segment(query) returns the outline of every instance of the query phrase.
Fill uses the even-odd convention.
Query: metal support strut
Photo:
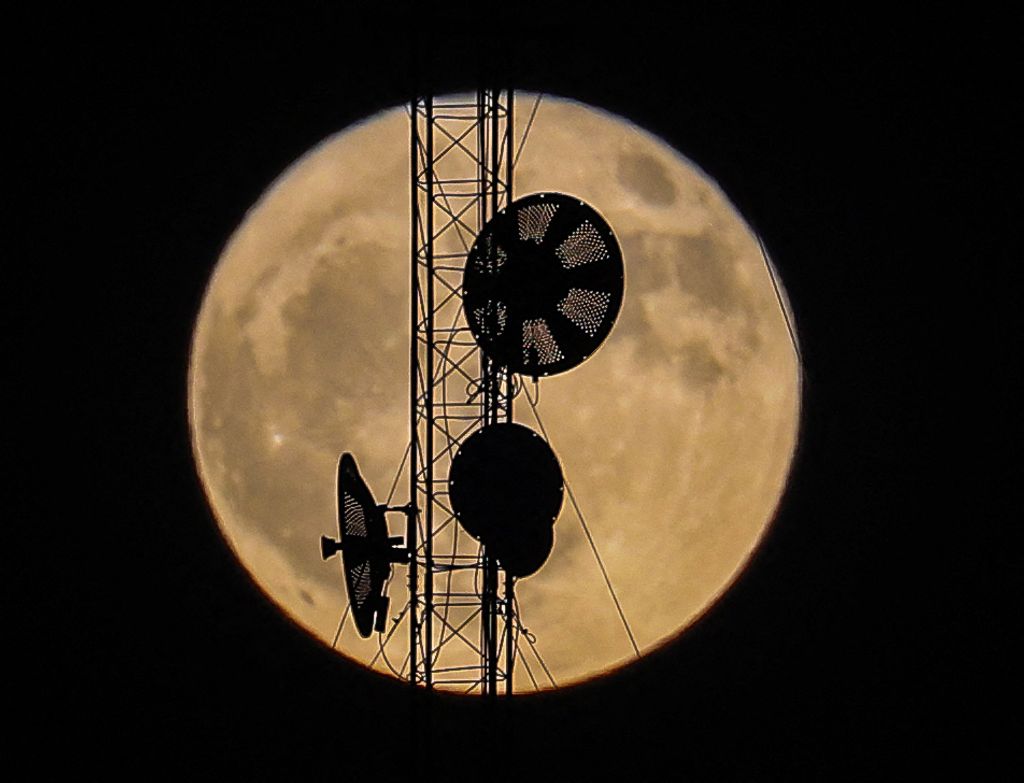
[[[479,90],[473,99],[436,99],[429,95],[415,97],[410,106],[411,204],[410,479],[411,503],[417,508],[408,525],[406,541],[412,555],[409,569],[410,623],[408,674],[411,683],[496,695],[501,683],[510,695],[516,643],[513,577],[501,579],[499,563],[459,527],[447,497],[448,470],[461,442],[479,427],[512,419],[513,386],[508,372],[483,355],[473,340],[462,309],[461,278],[466,257],[483,225],[513,200],[513,91]]]

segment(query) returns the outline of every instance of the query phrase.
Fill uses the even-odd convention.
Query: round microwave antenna
[[[397,545],[402,544],[402,537],[389,537],[384,511],[400,510],[377,505],[368,486],[362,478],[352,454],[344,453],[339,460],[337,476],[337,505],[340,540],[336,541],[326,536],[321,536],[321,553],[324,561],[340,551],[345,584],[354,623],[360,635],[367,639],[374,630],[383,631],[387,615],[389,601],[383,592],[394,562],[408,562],[409,552]]]
[[[624,268],[621,250],[610,226],[596,210],[574,196],[550,192],[521,197],[493,217],[481,230],[467,258],[463,279],[463,304],[468,325],[479,347],[493,360],[513,372],[534,377],[552,375],[572,369],[593,354],[609,334],[620,309],[624,290]]]
[[[553,527],[563,504],[564,482],[560,465],[552,449],[540,435],[522,424],[508,422],[484,426],[466,439],[452,460],[449,476],[449,497],[454,514],[464,529],[488,548],[509,575],[523,577],[533,574],[544,564],[553,547]]]

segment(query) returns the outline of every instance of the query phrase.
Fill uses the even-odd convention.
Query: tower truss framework
[[[413,554],[409,568],[409,654],[402,671],[413,684],[491,695],[510,693],[521,628],[517,618],[513,578],[504,573],[482,545],[460,528],[448,499],[448,473],[452,459],[467,436],[488,423],[512,420],[513,377],[482,353],[472,336],[463,311],[461,288],[465,260],[482,226],[512,201],[514,140],[513,91],[481,90],[469,98],[436,100],[430,95],[415,98],[410,105],[411,217],[411,291],[409,492],[417,511],[408,524],[406,540]]]

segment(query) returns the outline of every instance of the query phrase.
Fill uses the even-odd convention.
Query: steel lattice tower
[[[512,691],[512,676],[519,633],[514,596],[514,579],[500,570],[494,558],[459,526],[448,500],[448,471],[460,444],[481,426],[512,420],[513,376],[485,356],[475,342],[465,319],[461,291],[465,259],[484,224],[513,201],[513,90],[479,90],[474,97],[436,102],[431,95],[417,96],[410,104],[411,215],[410,496],[418,511],[408,524],[406,542],[413,554],[409,569],[410,621],[408,676],[411,683],[431,688],[437,684],[489,695]]]

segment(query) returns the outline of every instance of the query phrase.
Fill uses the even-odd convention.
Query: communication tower
[[[409,652],[399,672],[413,684],[488,695],[511,694],[523,630],[516,600],[516,581],[539,571],[552,549],[565,486],[556,453],[540,434],[513,420],[513,403],[524,382],[570,370],[592,355],[610,333],[623,300],[623,258],[611,228],[593,208],[566,193],[536,193],[514,201],[514,91],[487,88],[466,99],[417,96],[410,104],[411,229],[409,395],[408,502],[402,506],[377,505],[349,453],[341,456],[338,473],[339,541],[321,538],[324,559],[340,551],[349,608],[360,635],[391,634],[407,623]],[[388,628],[388,587],[394,564],[407,564],[408,603]],[[388,535],[385,513],[400,512],[406,515],[405,537]]]

